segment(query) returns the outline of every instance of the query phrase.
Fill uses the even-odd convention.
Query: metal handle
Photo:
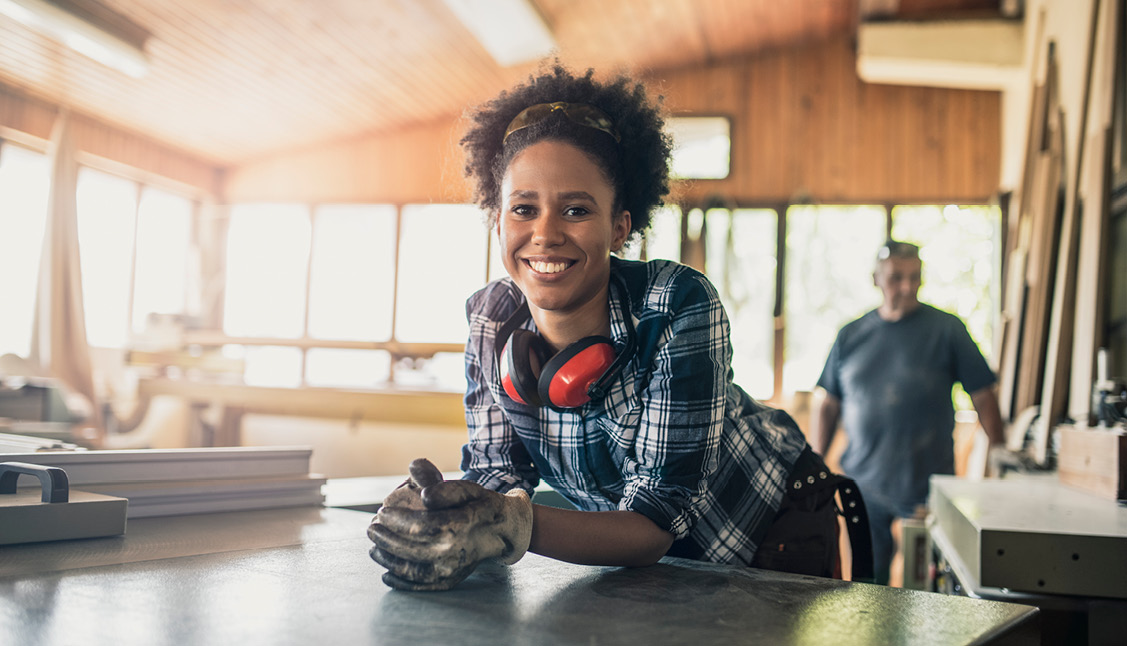
[[[16,493],[17,480],[21,474],[36,476],[40,481],[42,489],[42,502],[51,503],[67,503],[69,498],[69,482],[65,471],[60,468],[20,462],[2,462],[0,466],[0,495]]]

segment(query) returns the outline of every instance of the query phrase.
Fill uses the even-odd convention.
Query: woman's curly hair
[[[531,77],[528,82],[501,93],[471,114],[472,124],[460,142],[466,153],[465,174],[474,182],[475,202],[488,213],[489,225],[494,225],[501,205],[500,185],[508,165],[516,154],[533,143],[547,139],[567,141],[586,152],[601,168],[615,189],[616,201],[615,212],[626,208],[632,215],[631,234],[640,234],[648,228],[653,210],[662,205],[664,195],[669,191],[668,164],[672,141],[663,131],[664,120],[658,106],[650,103],[643,85],[621,75],[607,82],[597,81],[591,68],[582,76],[576,76],[557,61],[551,68]],[[511,121],[528,106],[559,101],[588,104],[606,112],[621,138],[617,145],[610,136],[593,128],[574,124],[565,118],[550,118],[512,133],[506,142],[504,134]]]

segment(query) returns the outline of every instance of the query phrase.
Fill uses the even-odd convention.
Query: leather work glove
[[[390,587],[403,590],[447,590],[463,580],[485,559],[496,558],[507,565],[517,562],[527,550],[531,539],[532,507],[528,493],[518,488],[503,495],[466,480],[444,481],[439,470],[427,459],[416,459],[409,466],[410,479],[389,495],[368,529],[368,536],[374,544],[370,551],[371,558],[388,569],[381,579]]]

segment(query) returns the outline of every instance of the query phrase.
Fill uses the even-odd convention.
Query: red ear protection
[[[502,387],[508,396],[519,403],[532,406],[550,406],[556,410],[579,407],[591,400],[601,398],[628,361],[633,357],[636,345],[635,333],[626,287],[619,281],[617,285],[623,321],[627,332],[625,345],[621,353],[616,352],[614,341],[604,336],[591,336],[583,338],[554,355],[551,346],[535,333],[519,326],[531,317],[527,301],[520,305],[501,326],[497,332],[496,343],[504,343],[498,356]],[[612,284],[617,279],[612,275]]]
[[[520,403],[533,406],[540,406],[541,402],[537,391],[537,375],[542,369],[550,354],[550,350],[545,342],[536,334],[527,330],[519,329],[513,331],[503,349],[499,360],[503,388],[510,397]]]
[[[526,405],[537,406],[547,405],[558,409],[579,407],[591,400],[588,389],[614,365],[616,356],[613,343],[610,339],[600,336],[584,337],[553,356],[547,342],[531,331],[520,329],[513,331],[504,347],[500,358],[501,380],[505,391],[513,399]]]

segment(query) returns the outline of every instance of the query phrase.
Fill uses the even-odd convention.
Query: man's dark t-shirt
[[[969,394],[994,383],[996,378],[962,323],[956,316],[922,303],[900,321],[884,321],[874,310],[841,328],[817,384],[841,401],[843,426],[849,439],[841,461],[843,471],[857,481],[862,491],[891,501],[906,515],[926,501],[930,474],[954,474],[954,463],[952,386],[958,381]]]

